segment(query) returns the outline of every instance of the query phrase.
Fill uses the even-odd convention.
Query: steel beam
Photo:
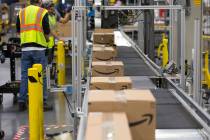
[[[180,81],[180,85],[182,89],[185,89],[186,84],[185,73],[185,50],[186,52],[185,48],[186,48],[185,44],[186,46],[185,41],[185,11],[183,8],[181,11],[181,70]]]
[[[171,5],[169,6],[165,5],[167,6],[154,5],[150,6],[152,5],[144,6],[143,5],[137,6],[97,6],[97,5],[93,8],[100,8],[102,10],[157,10],[161,9],[170,10],[170,9],[175,10],[180,10],[184,8],[180,5]],[[84,10],[89,7],[86,6],[73,6],[73,9],[82,9]]]
[[[202,52],[201,51],[200,40],[201,42],[200,37],[201,39],[200,32],[200,19],[196,19],[194,22],[194,50],[193,67],[193,71],[194,69],[193,74],[193,97],[196,102],[201,105],[201,56]]]

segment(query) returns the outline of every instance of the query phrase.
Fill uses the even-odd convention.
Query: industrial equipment
[[[136,88],[140,88],[141,83],[145,81],[143,88],[147,88],[146,84],[153,91],[153,94],[156,98],[159,109],[157,114],[161,114],[164,116],[158,115],[157,121],[156,138],[160,138],[166,129],[170,129],[171,133],[172,134],[176,133],[177,139],[187,139],[200,138],[200,139],[209,137],[210,127],[206,124],[210,119],[209,114],[202,109],[185,91],[186,70],[185,47],[185,9],[181,6],[177,5],[169,6],[156,6],[147,5],[146,0],[145,5],[137,6],[124,6],[120,7],[102,6],[95,8],[100,8],[104,10],[111,11],[116,11],[132,9],[133,10],[144,10],[148,21],[143,23],[148,24],[146,30],[145,36],[147,43],[145,46],[147,50],[142,49],[130,38],[123,32],[123,28],[119,28],[120,31],[115,31],[121,33],[124,39],[129,42],[130,45],[122,45],[116,47],[119,57],[116,59],[125,62],[125,75],[130,75],[134,76],[133,83],[136,83]],[[181,18],[179,20],[181,30],[179,30],[180,35],[176,36],[179,38],[180,52],[181,71],[177,77],[177,75],[171,76],[162,73],[161,67],[156,65],[153,61],[154,49],[154,44],[152,43],[154,26],[148,26],[154,24],[152,18],[151,12],[155,9],[163,9],[175,11],[177,10]],[[83,36],[81,30],[80,31],[82,24],[81,17],[78,21],[77,15],[72,15],[75,16],[73,23],[74,34],[73,35],[73,58],[74,62],[73,69],[73,81],[73,95],[75,95],[74,99],[76,107],[75,108],[75,113],[80,117],[78,140],[83,140],[86,126],[87,122],[87,117],[86,113],[88,113],[87,107],[88,105],[88,99],[89,83],[88,81],[83,100],[81,93],[82,92],[80,77],[81,73],[80,68],[81,62],[78,56],[83,45],[76,39],[79,36]],[[173,61],[169,61],[169,58],[167,57],[164,62],[166,68],[170,71],[176,66]],[[163,84],[156,85],[155,83],[151,88],[149,85],[150,81],[158,77],[158,82]],[[81,10],[80,5],[76,5],[73,9],[77,12]],[[197,134],[193,136],[192,135],[193,132],[202,130],[202,134]],[[168,139],[172,138],[167,130],[166,134]],[[189,128],[194,131],[187,132],[186,130]],[[202,135],[205,128],[207,134]],[[181,137],[182,134],[179,132],[183,132],[185,138]],[[165,101],[165,95],[169,100]],[[180,122],[181,126],[177,126],[178,122]],[[170,123],[173,119],[174,125]],[[179,113],[180,117],[175,116]],[[161,122],[164,122],[164,126],[163,126]],[[173,117],[173,112],[176,114]],[[165,46],[167,43],[165,39]],[[77,128],[75,131],[77,135]],[[181,130],[178,132],[174,130],[176,130]],[[78,122],[74,125],[77,126]],[[140,82],[135,82],[139,80]],[[187,120],[182,120],[184,118]],[[169,124],[166,126],[167,122]]]
[[[161,67],[164,68],[165,68],[169,61],[168,45],[168,39],[167,39],[165,34],[162,34],[162,41],[157,50],[157,56],[160,61],[161,59]]]
[[[19,92],[20,85],[20,81],[17,81],[16,78],[16,58],[20,58],[21,56],[20,39],[18,38],[10,38],[8,41],[8,43],[3,43],[1,46],[1,62],[4,63],[6,57],[10,59],[10,82],[5,83],[5,84],[0,86],[0,104],[2,104],[3,100],[3,94],[11,94],[12,92],[13,96],[14,94],[13,103],[17,103],[17,95]]]

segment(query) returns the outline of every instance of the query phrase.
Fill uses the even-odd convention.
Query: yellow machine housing
[[[165,68],[168,63],[169,59],[168,46],[168,39],[167,39],[165,34],[163,34],[162,37],[162,42],[159,46],[157,50],[157,54],[158,58],[160,58],[162,61],[161,65],[163,69],[164,68]]]
[[[202,70],[203,72],[204,78],[202,82],[202,85],[204,85],[208,87],[209,90],[210,88],[210,80],[209,65],[209,58],[208,60],[209,53],[207,50],[204,55],[204,66]]]

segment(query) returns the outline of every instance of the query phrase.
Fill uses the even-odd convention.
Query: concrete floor
[[[13,140],[15,135],[16,134],[18,130],[24,126],[28,126],[28,111],[23,112],[19,112],[18,109],[18,105],[13,105],[13,95],[11,94],[6,94],[8,95],[4,95],[4,99],[3,104],[0,108],[0,128],[1,128],[5,131],[6,135],[4,140]],[[53,104],[54,108],[54,110],[49,112],[45,112],[44,117],[45,119],[44,124],[48,126],[51,125],[68,125],[69,127],[66,127],[67,131],[70,131],[71,121],[70,115],[65,99],[62,94],[50,94],[49,99],[49,103]],[[0,64],[0,85],[4,84],[5,82],[9,81],[10,77],[9,70],[9,63],[7,60],[5,64]]]

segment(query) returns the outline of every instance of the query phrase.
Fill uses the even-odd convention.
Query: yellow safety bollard
[[[37,93],[39,94],[38,95],[39,99],[38,101],[40,101],[39,108],[40,128],[40,140],[43,140],[44,138],[44,115],[43,111],[44,113],[43,106],[43,77],[44,73],[43,72],[43,68],[41,64],[35,64],[34,63],[33,68],[37,68],[38,72],[39,79],[39,83],[40,83],[42,87],[42,91]]]
[[[65,52],[64,43],[63,41],[59,41],[57,47],[57,64],[58,76],[57,74],[58,81],[58,85],[60,86],[65,84]]]
[[[42,69],[42,65],[38,64],[37,64],[33,66],[33,68],[28,69],[28,86],[29,104],[29,139],[32,140],[44,140],[44,136],[43,113],[43,84]]]

